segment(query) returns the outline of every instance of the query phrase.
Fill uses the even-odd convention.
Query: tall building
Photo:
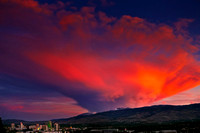
[[[24,128],[24,126],[22,122],[20,122],[20,127],[22,131]]]
[[[54,125],[56,131],[60,130],[59,129],[59,125],[60,124],[56,123]]]
[[[49,121],[47,127],[48,125],[48,129],[51,130],[52,130],[52,123],[53,122]]]
[[[46,125],[42,125],[42,128],[44,131],[48,131],[48,126]]]
[[[38,124],[36,124],[36,130],[40,130],[40,125]]]
[[[43,125],[40,125],[39,128],[42,129]]]
[[[14,130],[15,128],[15,123],[11,123],[11,130]]]
[[[36,129],[36,125],[31,125],[30,124],[29,129],[35,130]]]

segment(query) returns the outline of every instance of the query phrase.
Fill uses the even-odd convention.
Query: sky
[[[4,119],[43,120],[72,117],[84,113],[93,113],[121,108],[135,108],[139,107],[163,104],[176,105],[182,105],[196,103],[200,103],[200,4],[200,0],[142,0],[138,1],[134,0],[38,0],[0,0],[0,112],[0,116]]]

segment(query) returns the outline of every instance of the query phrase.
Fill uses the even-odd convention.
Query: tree
[[[0,116],[0,133],[6,133],[6,131],[4,127]]]

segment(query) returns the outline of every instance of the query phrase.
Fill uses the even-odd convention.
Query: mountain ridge
[[[82,114],[72,117],[67,118],[53,119],[50,121],[55,122],[56,122],[60,124],[72,124],[70,125],[77,124],[100,124],[105,123],[109,124],[114,123],[160,123],[174,121],[187,121],[200,120],[200,103],[194,103],[196,104],[184,105],[158,105],[148,106],[137,108],[128,108],[117,110],[113,110],[101,112],[93,114],[87,113]],[[48,121],[28,121],[12,119],[10,120],[3,120],[3,123],[7,124],[14,123],[19,123],[19,121],[21,121],[26,124],[38,123],[42,124]]]
[[[74,117],[63,119],[55,119],[52,121],[57,122],[64,124],[80,124],[109,123],[114,123],[112,122],[121,123],[133,123],[142,122],[149,123],[153,122],[156,123],[172,121],[178,121],[193,120],[200,119],[200,103],[195,103],[197,104],[183,105],[159,105],[147,106],[139,108],[130,108],[126,109],[114,110],[103,112],[101,112],[84,116],[80,116],[80,115]]]

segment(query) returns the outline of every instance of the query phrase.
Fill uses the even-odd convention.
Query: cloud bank
[[[59,2],[52,4],[41,4],[33,0],[26,1],[22,0],[1,0],[0,23],[1,27],[0,64],[0,72],[5,80],[5,75],[24,80],[36,85],[39,91],[45,89],[46,91],[54,91],[66,97],[75,101],[76,106],[80,106],[82,112],[93,111],[99,111],[117,108],[118,107],[136,107],[148,105],[160,100],[190,89],[200,85],[200,65],[198,59],[199,45],[196,44],[193,37],[187,32],[186,27],[194,20],[188,19],[181,19],[172,25],[161,23],[153,23],[141,18],[124,15],[119,18],[109,16],[105,13],[97,10],[93,7],[84,6],[79,9],[72,6],[69,3]],[[20,105],[9,105],[13,109],[22,109]],[[34,89],[28,86],[26,91],[32,92]],[[14,83],[16,90],[20,88],[18,84]],[[45,87],[38,87],[38,85],[45,85]],[[13,78],[12,82],[16,81]]]

